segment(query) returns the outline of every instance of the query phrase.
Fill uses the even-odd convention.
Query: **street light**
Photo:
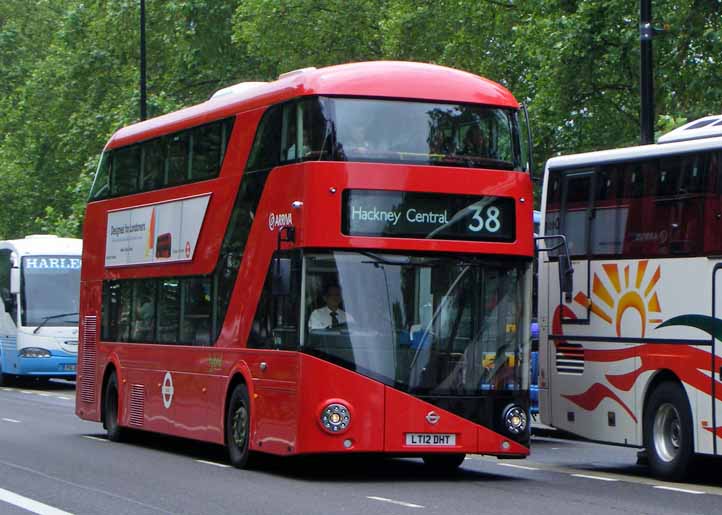
[[[146,65],[145,22],[145,0],[140,0],[140,119],[144,121],[147,117],[146,83]]]

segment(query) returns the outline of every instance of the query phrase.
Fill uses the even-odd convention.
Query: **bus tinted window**
[[[140,165],[140,147],[136,145],[119,149],[113,153],[112,157],[111,172],[111,195],[126,195],[135,192],[137,188]]]
[[[581,170],[550,171],[547,203],[546,234],[561,219],[562,233],[567,236],[572,253],[580,256],[588,253],[580,247],[587,238],[591,241],[589,252],[591,256],[621,256],[627,258],[661,257],[679,255],[699,255],[705,251],[704,221],[719,203],[717,188],[718,160],[716,154],[698,153],[627,163],[615,163],[598,166],[593,173],[583,174]],[[566,184],[566,201],[559,211],[558,186],[560,182]],[[585,215],[588,195],[591,187],[595,189],[588,224]],[[709,252],[716,247],[708,243],[706,247]]]
[[[224,120],[182,131],[130,146],[112,150],[103,154],[91,192],[90,201],[116,196],[127,195],[216,177],[219,173],[223,162],[233,124],[233,118]]]
[[[262,122],[251,157],[249,169],[269,168],[283,162],[319,160],[381,162],[470,167],[509,170],[522,170],[516,114],[513,110],[469,105],[364,99],[312,97],[280,106]]]
[[[257,308],[248,343],[249,347],[254,348],[297,350],[299,341],[299,328],[298,324],[300,309],[299,301],[300,297],[301,272],[300,257],[298,253],[291,255],[284,253],[275,255],[271,262]],[[274,292],[274,270],[282,270],[290,272],[290,290],[285,292]]]
[[[277,165],[280,161],[282,150],[281,140],[283,113],[283,106],[276,106],[271,108],[266,112],[259,125],[246,169],[250,171],[257,170],[267,170]]]

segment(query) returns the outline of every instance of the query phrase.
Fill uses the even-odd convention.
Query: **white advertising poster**
[[[105,267],[156,263],[166,263],[192,260],[200,230],[210,198],[210,194],[197,197],[111,212],[108,214],[106,244]]]

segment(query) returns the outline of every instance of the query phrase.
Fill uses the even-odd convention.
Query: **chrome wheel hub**
[[[679,414],[675,406],[669,403],[664,403],[658,409],[654,419],[653,436],[653,441],[656,453],[663,461],[670,462],[676,459],[680,451],[681,439],[681,423]]]

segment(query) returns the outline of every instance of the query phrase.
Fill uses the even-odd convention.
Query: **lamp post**
[[[654,102],[653,69],[652,36],[653,38],[655,31],[651,23],[651,0],[640,0],[640,37],[641,53],[640,86],[640,112],[641,144],[650,144],[654,142],[654,113],[655,109]]]
[[[140,119],[144,121],[147,117],[146,79],[146,53],[145,30],[145,0],[140,0]]]

